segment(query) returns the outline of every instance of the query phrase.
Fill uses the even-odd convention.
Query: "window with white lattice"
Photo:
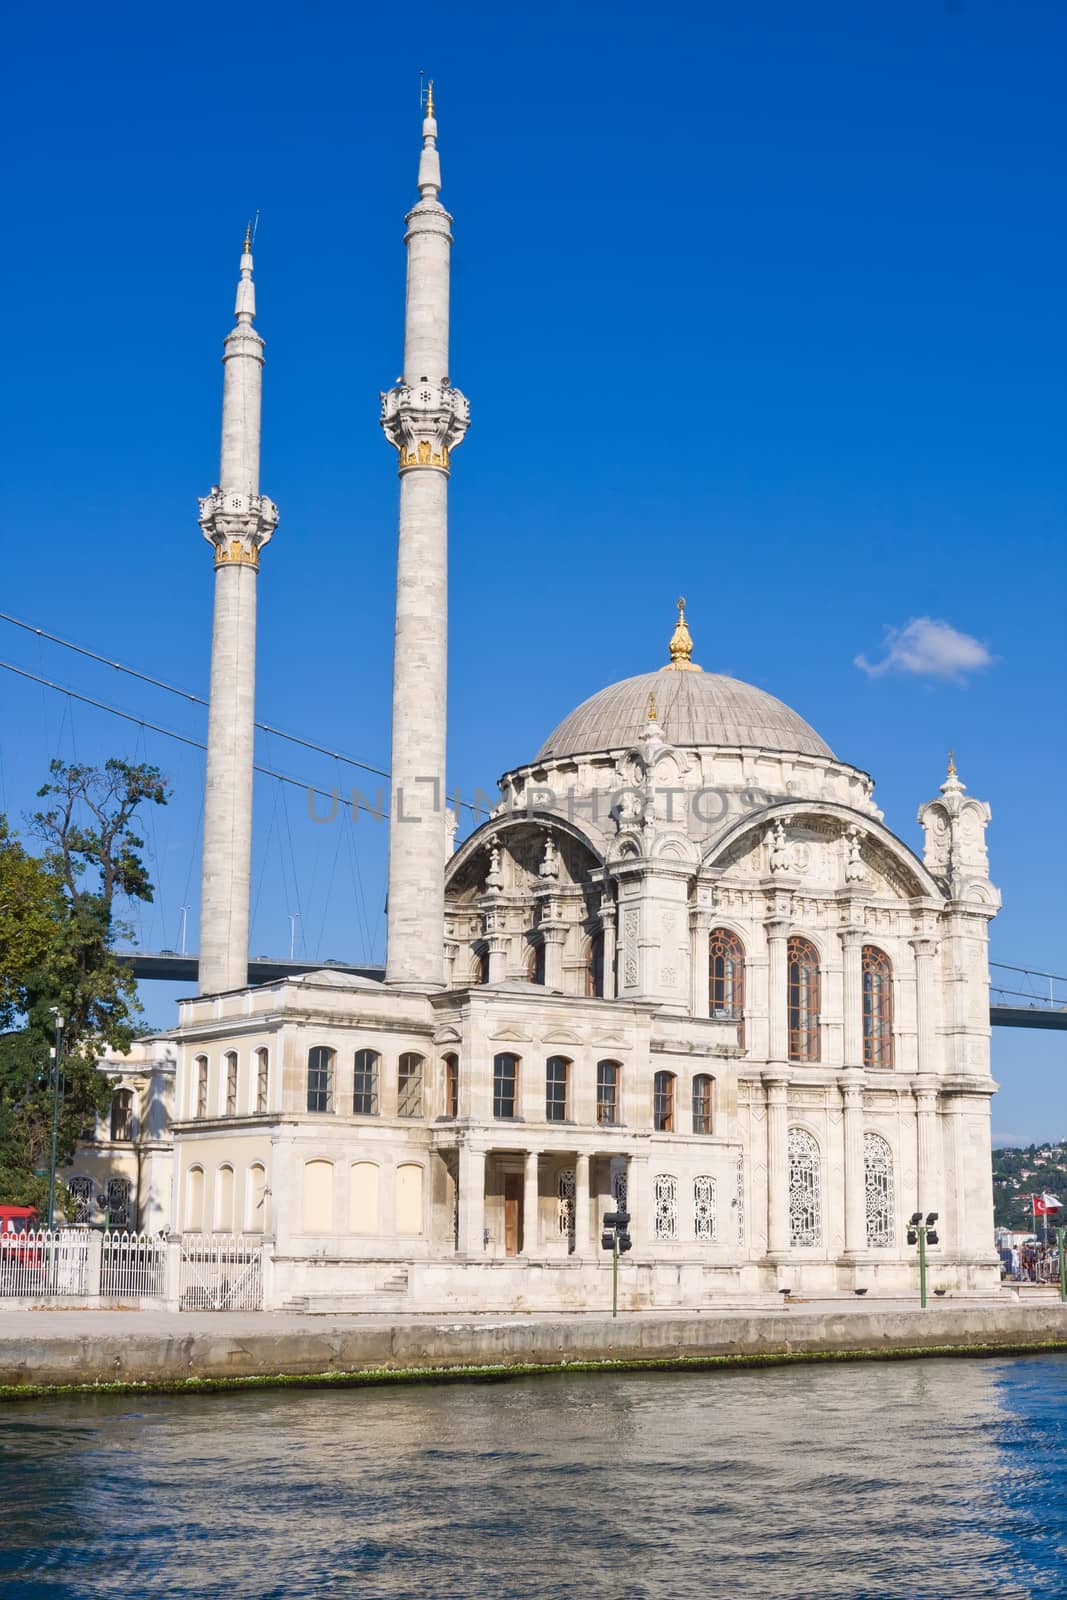
[[[711,1242],[716,1238],[717,1232],[716,1197],[716,1186],[714,1178],[708,1175],[697,1175],[693,1181],[693,1199],[694,1231],[697,1242]]]
[[[864,1140],[865,1199],[867,1244],[872,1247],[891,1247],[895,1242],[895,1200],[892,1153],[887,1141],[876,1133],[866,1132]]]
[[[660,1240],[671,1240],[677,1237],[677,1179],[668,1173],[655,1176],[654,1190],[655,1237]]]
[[[558,1208],[558,1228],[560,1235],[567,1240],[569,1253],[573,1253],[575,1246],[576,1171],[567,1167],[559,1172],[557,1182]]]
[[[68,1188],[71,1205],[71,1213],[70,1220],[75,1224],[86,1224],[91,1223],[94,1209],[94,1185],[91,1178],[84,1176],[75,1176],[69,1181]]]
[[[812,1134],[802,1128],[794,1127],[789,1130],[788,1141],[789,1174],[788,1183],[791,1245],[800,1247],[821,1245],[822,1241],[821,1183],[821,1161],[818,1143]]]

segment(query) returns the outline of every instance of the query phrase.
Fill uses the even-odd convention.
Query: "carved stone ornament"
[[[270,499],[262,495],[224,494],[216,485],[207,497],[200,498],[199,522],[205,539],[214,547],[216,568],[230,564],[247,565],[258,570],[260,550],[272,537],[279,519],[278,509]]]
[[[502,890],[503,884],[501,849],[498,842],[494,841],[490,846],[489,855],[489,866],[486,877],[486,890],[490,892]]]
[[[769,865],[772,876],[790,872],[792,864],[783,823],[779,820],[774,823],[769,831],[768,840],[770,854]]]
[[[545,835],[544,853],[539,868],[539,877],[543,880],[554,880],[559,878],[559,853],[551,831],[546,830]]]
[[[845,868],[845,880],[847,884],[858,884],[863,882],[865,877],[865,870],[861,857],[860,830],[854,825],[847,829],[848,849],[848,856]]]
[[[470,403],[460,391],[448,385],[428,383],[401,385],[382,393],[380,421],[387,438],[397,448],[399,455],[398,469],[401,473],[414,468],[429,468],[448,472],[450,465],[450,451],[461,443],[470,424]]]

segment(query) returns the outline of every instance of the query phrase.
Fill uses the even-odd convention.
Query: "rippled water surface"
[[[11,1404],[0,1409],[0,1592],[9,1600],[30,1596],[279,1596],[463,1597],[726,1600],[899,1600],[1067,1595],[1067,1356],[925,1361],[702,1374],[550,1377],[500,1385],[258,1393],[212,1398],[82,1399]]]

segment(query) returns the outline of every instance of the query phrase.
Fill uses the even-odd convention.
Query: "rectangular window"
[[[233,1116],[237,1114],[238,1079],[238,1055],[234,1052],[228,1052],[225,1059],[226,1063],[226,1116]]]
[[[546,1064],[546,1121],[566,1121],[568,1114],[568,1080],[570,1063],[565,1057],[551,1057]]]
[[[619,1123],[619,1067],[617,1063],[601,1060],[597,1065],[596,1107],[596,1119],[599,1124],[614,1125]]]
[[[333,1088],[333,1051],[324,1047],[314,1047],[309,1051],[307,1077],[307,1109],[309,1113],[328,1113],[332,1110]]]
[[[444,1083],[444,1115],[451,1118],[458,1118],[459,1078],[459,1057],[454,1054],[449,1054],[444,1059],[445,1078]]]
[[[208,1062],[206,1057],[197,1057],[196,1108],[195,1114],[198,1119],[206,1118],[207,1114],[208,1094]]]
[[[423,1058],[416,1053],[408,1053],[400,1056],[398,1078],[398,1115],[405,1117],[420,1117],[423,1113]]]
[[[513,1054],[503,1053],[495,1056],[494,1061],[493,1096],[493,1113],[496,1118],[514,1118],[516,1114],[518,1069],[519,1058]]]
[[[654,1131],[674,1131],[674,1101],[675,1075],[668,1072],[657,1072],[654,1078]]]
[[[256,1053],[257,1072],[256,1081],[256,1112],[260,1114],[265,1113],[268,1107],[269,1068],[269,1057],[266,1049],[259,1049]]]
[[[354,1064],[353,1095],[353,1113],[357,1115],[377,1115],[379,1111],[379,1055],[371,1050],[361,1050],[355,1053]]]
[[[710,1075],[700,1074],[693,1078],[693,1132],[697,1134],[711,1134],[713,1130],[713,1080]]]

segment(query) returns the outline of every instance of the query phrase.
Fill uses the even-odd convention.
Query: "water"
[[[903,1600],[1067,1596],[1067,1356],[1050,1356],[683,1374],[552,1377],[491,1386],[260,1392],[213,1398],[80,1399],[16,1404],[0,1408],[0,1591],[5,1599],[79,1597],[404,1597],[413,1600],[690,1600]]]

